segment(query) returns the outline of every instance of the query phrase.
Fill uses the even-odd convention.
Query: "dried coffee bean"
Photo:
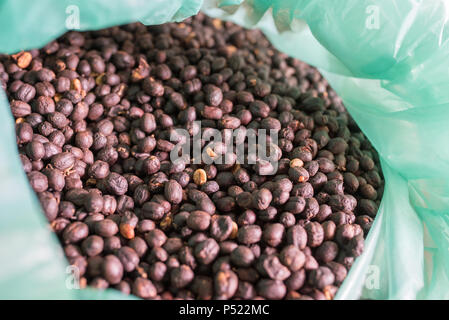
[[[167,237],[163,232],[163,231],[158,229],[154,229],[149,231],[149,232],[145,234],[145,240],[147,243],[149,247],[160,247],[166,242],[167,238]]]
[[[335,280],[335,276],[334,275],[330,269],[326,267],[318,267],[320,268],[311,271],[309,280],[309,284],[320,289],[323,289],[328,286],[333,284]]]
[[[58,201],[55,196],[54,196],[49,192],[41,192],[43,193],[39,193],[38,197],[45,214],[47,220],[51,222],[56,219],[58,212]]]
[[[111,172],[104,180],[105,186],[107,191],[115,195],[122,195],[126,193],[128,189],[128,183],[126,179],[121,175],[117,173],[113,172]]]
[[[305,248],[308,242],[308,233],[303,227],[299,225],[296,225],[291,227],[287,230],[286,237],[287,243],[295,246],[302,250],[303,249]]]
[[[305,226],[305,229],[307,233],[307,237],[308,241],[307,242],[308,246],[312,247],[316,247],[320,246],[324,239],[324,231],[321,225],[317,222],[311,222]]]
[[[165,211],[164,207],[160,204],[156,202],[146,202],[142,207],[142,215],[146,218],[153,220],[161,220],[164,215]]]
[[[191,283],[194,278],[194,274],[190,267],[186,265],[182,265],[172,270],[170,274],[171,284],[174,288],[178,289],[186,287],[189,283]]]
[[[104,246],[104,242],[102,237],[96,235],[92,235],[88,237],[82,242],[81,248],[82,247],[84,253],[90,257],[99,255],[103,250]]]
[[[304,209],[301,213],[300,216],[303,218],[310,220],[317,216],[319,214],[320,210],[320,206],[318,202],[315,198],[311,197],[311,198],[304,199],[306,203]]]
[[[103,205],[104,201],[102,195],[97,192],[93,191],[91,191],[85,196],[84,201],[85,201],[84,206],[89,212],[96,213],[101,212],[103,208]]]
[[[324,233],[324,239],[327,240],[331,240],[334,238],[337,226],[336,225],[333,221],[325,221],[322,225]]]
[[[28,143],[26,147],[26,151],[29,158],[32,160],[36,161],[42,159],[45,155],[45,150],[44,146],[41,142],[37,141],[33,141],[29,143]]]
[[[280,261],[286,266],[293,272],[300,270],[304,265],[305,261],[305,256],[303,252],[297,247],[293,245],[289,245],[289,246],[284,247],[280,253]]]
[[[261,228],[257,225],[248,225],[242,227],[238,229],[238,241],[243,244],[248,245],[256,243],[260,241],[262,236],[262,232]]]
[[[200,231],[208,229],[210,222],[211,219],[209,213],[203,211],[195,210],[196,211],[192,211],[186,221],[188,227],[194,230]]]
[[[230,259],[233,264],[239,267],[248,267],[251,265],[255,258],[253,252],[248,247],[240,245],[233,250],[230,255]]]
[[[215,219],[212,219],[212,221],[210,227],[210,233],[212,237],[216,240],[220,242],[224,241],[230,237],[233,230],[233,223],[232,219],[228,216],[220,216]]]
[[[325,241],[317,248],[316,252],[316,256],[317,260],[327,263],[333,260],[337,257],[338,253],[338,246],[335,242],[331,241]]]
[[[154,285],[150,280],[140,277],[139,277],[134,280],[134,282],[132,286],[132,293],[138,297],[145,299],[149,299],[154,298],[156,297],[157,293],[156,287]]]
[[[192,285],[192,289],[197,295],[198,299],[204,300],[208,300],[212,299],[213,293],[213,282],[211,278],[204,276],[196,276],[193,281]]]
[[[68,225],[64,231],[62,236],[66,244],[75,243],[76,243],[82,240],[88,236],[88,227],[85,223],[79,222],[74,222],[69,225]]]
[[[325,265],[331,270],[335,277],[335,284],[339,285],[340,284],[341,284],[346,277],[347,273],[347,271],[345,267],[341,264],[336,262],[330,262]]]
[[[284,209],[294,214],[297,214],[302,213],[306,205],[306,200],[303,198],[299,196],[293,196],[295,197],[290,197],[284,207]]]
[[[199,263],[204,264],[206,265],[211,263],[217,256],[219,252],[219,246],[215,240],[211,238],[205,240],[200,242],[195,246],[194,253],[196,258]]]
[[[282,281],[277,280],[265,279],[261,279],[257,284],[257,292],[263,297],[270,300],[279,300],[283,298],[286,294],[287,293],[287,289],[285,285]]]
[[[253,207],[259,210],[263,210],[267,208],[271,202],[272,198],[272,194],[271,194],[270,190],[269,190],[265,188],[260,188],[262,189],[258,190],[252,194],[253,201],[252,202]]]
[[[68,152],[63,152],[52,157],[51,159],[51,163],[53,167],[59,170],[63,171],[68,169],[72,167],[75,163],[75,157],[72,153]]]
[[[182,200],[182,188],[180,184],[177,181],[173,180],[168,180],[170,181],[166,182],[164,192],[165,198],[169,201],[174,204],[179,204]]]
[[[118,227],[116,222],[110,219],[105,219],[95,223],[95,233],[103,237],[109,237],[113,236],[119,232]]]
[[[285,229],[283,225],[279,223],[273,223],[275,224],[271,224],[265,225],[262,235],[262,237],[265,243],[272,247],[276,247],[282,242],[284,235],[284,231]]]
[[[17,100],[13,100],[10,105],[12,114],[16,118],[26,117],[26,116],[30,115],[32,110],[30,105],[27,103],[23,101]]]
[[[363,252],[364,246],[364,241],[363,234],[359,234],[351,239],[345,249],[349,252],[351,256],[355,257],[359,256]]]
[[[140,259],[139,258],[138,254],[132,248],[127,246],[122,246],[117,252],[117,256],[123,266],[124,271],[126,272],[130,272],[134,270],[138,265]]]
[[[282,281],[287,279],[291,274],[288,268],[281,264],[278,257],[274,255],[261,255],[258,259],[256,266],[258,271],[264,276],[268,277],[274,280],[280,280]]]
[[[42,192],[47,190],[48,188],[48,178],[42,173],[37,171],[33,171],[28,174],[28,179],[30,183],[31,186],[35,192]]]
[[[288,290],[292,290],[294,291],[298,290],[302,288],[306,281],[306,274],[304,269],[300,269],[300,270],[293,272],[291,275],[285,282],[286,285]]]
[[[220,271],[215,274],[214,280],[214,284],[215,298],[218,299],[231,299],[237,291],[238,287],[238,277],[234,272],[230,270]]]

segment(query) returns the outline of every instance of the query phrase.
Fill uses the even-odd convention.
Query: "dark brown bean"
[[[257,284],[257,292],[263,297],[267,299],[274,300],[280,300],[286,295],[287,291],[286,287],[282,281],[277,280],[265,279],[261,279]]]
[[[170,181],[166,182],[164,192],[165,198],[169,201],[174,204],[179,204],[182,200],[182,188],[180,184],[177,181],[173,180],[168,180]]]
[[[230,259],[233,264],[239,267],[249,267],[255,259],[254,255],[250,248],[240,245],[233,250],[230,255]]]
[[[149,247],[160,247],[166,242],[167,238],[167,236],[161,230],[157,229],[154,229],[149,231],[149,232],[145,234],[145,240],[147,243]]]
[[[182,265],[178,267],[173,269],[170,274],[171,283],[174,288],[180,289],[185,287],[191,283],[194,278],[194,274],[190,267],[186,265]]]
[[[76,243],[82,240],[88,236],[88,226],[85,224],[81,222],[74,222],[67,226],[67,227],[64,231],[62,236],[66,244],[72,243]]]
[[[220,271],[215,274],[214,280],[214,284],[215,298],[218,299],[231,299],[237,291],[238,287],[238,277],[234,272],[230,270]]]
[[[95,223],[95,233],[103,237],[111,237],[118,233],[119,229],[118,228],[117,223],[110,219],[105,219]]]
[[[238,233],[238,241],[243,244],[248,245],[256,243],[260,241],[262,236],[262,231],[260,227],[256,225],[249,225],[239,228]]]
[[[305,260],[305,256],[303,252],[297,247],[293,245],[290,245],[283,248],[280,254],[280,259],[282,263],[290,269],[290,271],[295,272],[299,270],[304,266]]]
[[[145,299],[148,299],[155,298],[157,294],[157,292],[156,288],[150,280],[140,277],[139,277],[134,280],[132,287],[132,293],[138,297]]]
[[[28,174],[28,179],[30,183],[31,186],[35,192],[42,192],[48,189],[48,179],[45,175],[40,172],[36,171],[33,171]]]
[[[10,105],[12,114],[16,118],[26,117],[26,116],[30,115],[32,110],[30,105],[27,103],[23,101],[17,100],[13,100]]]
[[[117,256],[123,266],[124,271],[126,272],[130,272],[134,270],[138,265],[140,259],[139,258],[138,254],[132,248],[127,246],[122,246],[117,252]]]
[[[103,251],[104,246],[104,242],[102,237],[96,235],[92,235],[88,237],[82,242],[81,248],[82,247],[84,253],[90,257],[98,255]]]
[[[217,243],[214,239],[210,238],[200,242],[195,246],[194,253],[196,258],[199,263],[207,265],[214,261],[217,256],[219,252],[219,247]]]

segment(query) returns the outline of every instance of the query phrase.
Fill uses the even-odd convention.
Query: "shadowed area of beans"
[[[383,179],[376,152],[346,111],[340,100],[317,70],[274,49],[258,30],[249,30],[199,14],[183,22],[148,27],[138,23],[85,33],[70,32],[41,49],[0,57],[0,80],[7,93],[16,123],[17,142],[24,169],[52,228],[58,236],[70,264],[79,269],[81,287],[112,288],[147,299],[333,299],[355,258],[360,255],[383,193]],[[278,169],[274,175],[265,175],[267,162],[241,163],[234,157],[222,164],[170,161],[170,153],[178,142],[173,140],[177,128],[186,129],[191,137],[200,131],[235,129],[272,129],[277,133]],[[226,148],[218,143],[214,149],[205,150],[213,158]],[[248,150],[248,141],[243,138],[241,145]]]

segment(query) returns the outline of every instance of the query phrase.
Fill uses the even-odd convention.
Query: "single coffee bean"
[[[284,209],[294,214],[300,214],[304,210],[306,205],[306,201],[303,197],[299,196],[292,196],[294,197],[290,197],[284,207]]]
[[[23,101],[17,100],[13,100],[10,105],[12,114],[16,118],[26,117],[26,116],[30,115],[32,110],[30,105],[27,103]]]
[[[238,241],[243,244],[248,245],[256,243],[260,241],[262,236],[262,232],[261,228],[257,225],[248,225],[242,227],[238,229]]]
[[[296,291],[302,288],[306,281],[306,274],[304,269],[300,269],[300,270],[293,272],[291,275],[285,282],[286,285],[288,290],[291,290]]]
[[[195,246],[194,253],[196,258],[199,263],[207,265],[214,261],[217,256],[219,252],[219,248],[218,244],[214,239],[210,238],[200,242]]]
[[[192,211],[186,221],[188,227],[194,230],[200,231],[208,229],[208,228],[210,224],[211,217],[210,217],[209,213],[203,211],[195,210],[196,211]]]
[[[220,216],[217,218],[212,220],[210,228],[210,233],[212,237],[216,240],[220,242],[224,241],[230,237],[232,233],[233,229],[233,223],[232,219],[228,216]]]
[[[267,299],[274,300],[279,300],[283,298],[286,294],[287,293],[287,289],[285,285],[282,281],[277,280],[265,279],[261,279],[257,284],[257,292],[263,297]]]
[[[85,201],[84,206],[89,212],[96,213],[101,212],[103,208],[103,205],[104,201],[102,195],[97,192],[93,191],[94,192],[91,191],[85,196],[84,201]]]
[[[182,188],[180,184],[177,181],[173,180],[169,180],[165,185],[164,194],[166,199],[172,203],[177,204],[179,204],[182,200]]]
[[[45,151],[44,144],[38,141],[33,141],[29,143],[28,143],[26,147],[27,154],[30,159],[36,161],[42,159],[45,155]]]
[[[264,210],[264,209],[268,208],[269,204],[271,203],[272,197],[271,191],[265,188],[260,188],[262,189],[258,190],[252,194],[253,201],[252,202],[253,207],[260,210]]]
[[[43,193],[39,193],[38,197],[45,214],[46,217],[48,221],[52,222],[56,219],[58,212],[58,201],[55,196],[54,196],[49,192],[41,192]]]
[[[182,265],[172,270],[170,274],[171,284],[174,288],[180,289],[185,287],[190,283],[191,283],[194,278],[194,274],[190,267],[186,265]]]
[[[156,287],[153,284],[150,280],[140,277],[139,277],[134,280],[134,282],[132,286],[132,293],[138,297],[145,299],[150,299],[156,297],[157,293]]]
[[[103,237],[111,237],[115,235],[119,230],[116,222],[110,219],[105,219],[95,223],[95,233]]]
[[[132,272],[138,265],[140,259],[139,258],[138,254],[135,252],[133,248],[126,246],[122,246],[117,252],[117,256],[123,266],[124,271],[127,272]]]
[[[142,207],[142,215],[146,218],[153,220],[159,220],[163,217],[165,212],[164,207],[160,204],[156,202],[146,202]]]
[[[315,247],[320,246],[324,239],[324,231],[321,225],[317,222],[311,222],[305,226],[305,229],[307,233],[307,238],[308,240],[307,245],[311,247]]]
[[[299,225],[296,225],[291,227],[287,230],[286,237],[287,243],[295,246],[302,250],[303,249],[305,248],[308,242],[308,233],[303,227]]]
[[[218,299],[230,299],[234,296],[237,291],[238,287],[238,277],[234,272],[230,270],[220,271],[215,274],[214,280],[214,284],[215,298]]]
[[[280,261],[286,266],[293,272],[300,270],[304,265],[305,261],[305,256],[303,252],[297,247],[293,245],[288,245],[290,246],[285,247],[282,250],[280,254]]]
[[[84,253],[90,257],[99,255],[103,250],[104,246],[104,242],[102,237],[96,235],[92,235],[88,237],[83,241],[81,246]]]
[[[66,244],[75,243],[76,243],[82,240],[88,236],[88,227],[85,223],[79,222],[74,222],[69,225],[68,225],[64,231],[62,236]]]
[[[158,229],[154,229],[149,231],[149,232],[145,234],[145,240],[147,243],[149,247],[160,247],[166,242],[167,238],[167,237],[163,232],[162,230]]]
[[[335,242],[329,241],[325,241],[317,248],[316,253],[317,260],[327,263],[333,260],[337,257],[338,253],[338,246]]]
[[[255,258],[253,253],[250,248],[240,245],[233,250],[230,255],[230,259],[233,264],[239,267],[248,267],[251,265]]]
[[[48,188],[48,178],[42,173],[37,171],[33,171],[28,174],[28,178],[31,186],[35,192],[42,192],[47,190]]]
[[[284,235],[284,231],[285,229],[283,225],[279,223],[273,223],[275,224],[271,224],[265,225],[262,235],[262,237],[265,243],[272,247],[277,247],[282,242]]]
[[[318,288],[319,289],[324,289],[325,287],[333,284],[335,280],[335,277],[331,270],[327,267],[319,267],[318,269],[314,270],[311,271],[309,281],[307,282],[313,286]]]
[[[115,195],[122,195],[126,193],[128,189],[128,183],[126,179],[121,175],[117,173],[113,172],[111,172],[104,180],[105,186],[107,191]]]
[[[257,265],[257,270],[263,275],[275,280],[279,280],[283,281],[289,277],[291,273],[288,268],[283,265],[280,261],[278,257],[274,255],[263,255],[258,258]]]
[[[62,171],[64,171],[72,167],[75,163],[75,157],[72,153],[68,152],[63,152],[52,157],[51,159],[51,163],[53,167]]]

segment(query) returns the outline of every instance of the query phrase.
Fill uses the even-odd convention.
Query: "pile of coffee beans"
[[[7,93],[16,123],[17,144],[24,169],[52,228],[60,240],[69,263],[78,268],[81,287],[112,288],[147,299],[332,299],[356,257],[362,253],[366,236],[374,219],[383,191],[383,180],[376,152],[346,111],[335,93],[315,69],[274,49],[260,31],[246,29],[199,14],[181,23],[147,26],[137,23],[91,32],[69,32],[41,49],[0,56],[0,82]],[[223,164],[170,161],[170,153],[178,142],[171,139],[177,128],[185,129],[192,135],[212,129],[273,129],[278,133],[278,171],[273,175],[263,175],[263,163],[240,163],[234,158]],[[220,151],[207,149],[208,155],[215,156]],[[200,130],[194,121],[202,121]],[[241,141],[246,150],[249,142]]]

